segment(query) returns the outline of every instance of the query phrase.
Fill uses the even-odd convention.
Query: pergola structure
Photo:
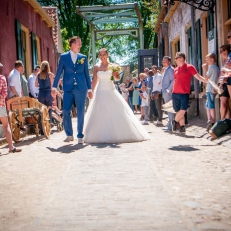
[[[93,66],[96,62],[96,54],[95,41],[102,39],[106,36],[128,35],[135,38],[139,38],[140,42],[140,49],[143,49],[143,43],[144,45],[143,36],[143,23],[138,5],[137,3],[128,3],[126,4],[117,4],[105,6],[101,5],[91,6],[82,6],[76,7],[76,12],[90,25],[91,29],[91,38],[92,54],[92,58]],[[137,22],[138,28],[121,29],[107,30],[100,30],[99,25],[104,24],[131,23],[129,22]]]

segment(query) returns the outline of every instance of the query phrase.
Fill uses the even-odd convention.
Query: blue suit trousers
[[[85,103],[87,92],[88,91],[82,91],[78,90],[77,85],[73,87],[74,88],[70,91],[64,91],[63,100],[63,123],[65,132],[67,136],[73,136],[72,122],[71,119],[71,110],[74,102],[75,102],[77,110],[77,138],[83,138],[84,136],[82,132],[83,132],[84,119],[85,107]]]

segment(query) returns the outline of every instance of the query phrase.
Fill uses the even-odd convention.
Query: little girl
[[[124,98],[126,102],[128,102],[128,98],[129,92],[128,94],[128,89],[126,89],[126,87],[124,83],[120,84],[119,86],[122,93],[122,97]]]

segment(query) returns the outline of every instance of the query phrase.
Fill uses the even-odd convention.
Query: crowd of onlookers
[[[208,132],[216,121],[215,98],[218,92],[220,100],[220,119],[230,119],[231,114],[230,112],[229,101],[231,94],[231,54],[230,50],[231,40],[231,30],[227,37],[228,45],[223,45],[219,47],[220,62],[220,67],[217,65],[219,57],[213,53],[209,53],[206,57],[206,63],[202,64],[203,72],[203,76],[201,76],[193,65],[187,63],[185,54],[181,52],[177,52],[175,58],[176,66],[172,65],[171,57],[167,56],[163,57],[161,69],[154,65],[150,68],[145,68],[143,73],[139,73],[139,76],[131,78],[126,78],[125,83],[120,84],[120,90],[122,95],[127,102],[134,113],[138,113],[138,109],[141,115],[140,119],[144,125],[153,122],[157,125],[162,125],[163,114],[162,105],[169,103],[173,108],[174,112],[167,112],[168,116],[168,121],[167,125],[164,129],[167,131],[174,131],[178,130],[181,133],[185,133],[185,124],[187,124],[187,111],[189,107],[189,96],[191,92],[191,80],[192,76],[202,82],[206,83],[206,110],[208,119],[207,128]],[[52,87],[54,79],[54,74],[50,72],[49,62],[43,61],[40,66],[35,66],[32,73],[27,80],[24,75],[24,66],[21,60],[16,60],[14,69],[10,72],[8,77],[0,76],[0,118],[9,146],[10,152],[17,152],[22,150],[13,146],[10,127],[8,121],[5,99],[9,99],[14,97],[29,96],[36,99],[48,107],[49,111],[50,121],[52,121],[52,107],[56,107],[56,102],[57,96],[52,94]],[[60,82],[60,89],[62,89],[62,82]],[[4,66],[0,62],[0,67]],[[39,130],[42,134],[42,129]],[[218,89],[222,90],[221,93]]]
[[[120,89],[124,98],[128,103],[132,110],[136,113],[140,112],[141,116],[140,119],[144,125],[150,123],[148,122],[153,122],[157,125],[162,125],[162,119],[163,115],[162,106],[163,103],[168,103],[172,98],[172,91],[174,80],[174,70],[171,64],[171,57],[165,56],[162,61],[163,67],[160,71],[157,66],[153,65],[151,69],[145,67],[144,72],[139,74],[139,77],[134,77],[130,79],[128,76],[125,81],[125,83],[120,84]],[[174,113],[168,113],[169,118],[169,122],[165,129],[170,131],[172,128],[171,122],[174,118]]]
[[[8,115],[6,109],[6,100],[16,97],[28,96],[36,99],[43,104],[47,106],[50,118],[50,122],[52,123],[52,110],[53,106],[57,111],[56,102],[56,96],[52,94],[51,88],[53,83],[54,74],[50,72],[50,67],[48,61],[43,61],[40,66],[36,65],[28,79],[28,81],[24,75],[24,66],[22,61],[17,60],[14,65],[14,69],[10,72],[8,77],[0,75],[0,118],[5,134],[7,141],[9,145],[10,152],[18,152],[22,150],[13,146],[12,136],[10,127],[8,121]],[[27,130],[26,126],[24,126],[19,128],[21,132]],[[42,126],[40,126],[40,134],[43,134]],[[60,81],[60,88],[62,88],[62,85]],[[0,62],[0,67],[4,67],[3,66]]]
[[[168,56],[164,56],[162,62],[162,67],[160,68],[154,65],[150,68],[145,68],[143,73],[140,73],[138,78],[134,76],[130,81],[130,78],[126,78],[125,84],[121,84],[120,87],[123,96],[133,111],[137,113],[139,107],[141,115],[140,119],[144,125],[154,121],[155,125],[162,125],[163,114],[162,105],[171,101],[175,113],[168,112],[168,121],[167,125],[164,129],[168,131],[174,131],[178,130],[181,133],[185,133],[185,124],[187,124],[187,110],[189,107],[189,96],[191,92],[191,78],[193,76],[200,81],[206,83],[206,102],[205,106],[208,120],[207,123],[207,131],[209,131],[216,121],[216,110],[220,110],[220,119],[230,119],[230,112],[229,101],[231,93],[231,53],[230,49],[231,41],[231,30],[227,37],[228,45],[223,45],[219,47],[220,65],[217,65],[219,57],[213,53],[206,54],[206,62],[202,65],[203,73],[203,77],[199,74],[194,66],[186,62],[185,54],[181,52],[177,52],[175,58],[176,66],[172,64],[172,59]],[[215,110],[215,99],[218,93],[219,91],[220,104],[220,108]],[[216,89],[221,88],[221,92]]]

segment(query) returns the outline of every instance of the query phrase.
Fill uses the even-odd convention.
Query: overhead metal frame
[[[106,36],[127,35],[134,37],[138,37],[140,41],[140,49],[143,49],[144,45],[143,34],[143,21],[141,17],[140,11],[137,3],[129,3],[125,4],[120,4],[104,6],[103,5],[89,6],[80,6],[76,7],[76,11],[78,15],[79,15],[90,25],[91,29],[91,40],[92,56],[93,66],[96,62],[96,58],[95,41],[102,38]],[[137,22],[140,28],[133,28],[113,30],[100,30],[98,25],[103,24],[107,24],[128,23],[131,22]]]
[[[214,13],[214,7],[216,4],[216,0],[165,0],[164,5],[169,5],[167,4],[174,5],[175,5],[175,2],[180,2],[185,3],[189,5],[194,7],[196,9],[203,11],[211,11],[209,12]]]
[[[109,30],[97,30],[95,31],[96,35],[96,40],[99,40],[105,37],[106,36],[124,35],[128,35],[132,37],[137,38],[139,37],[139,33],[138,28],[131,28],[129,29],[125,29]]]

